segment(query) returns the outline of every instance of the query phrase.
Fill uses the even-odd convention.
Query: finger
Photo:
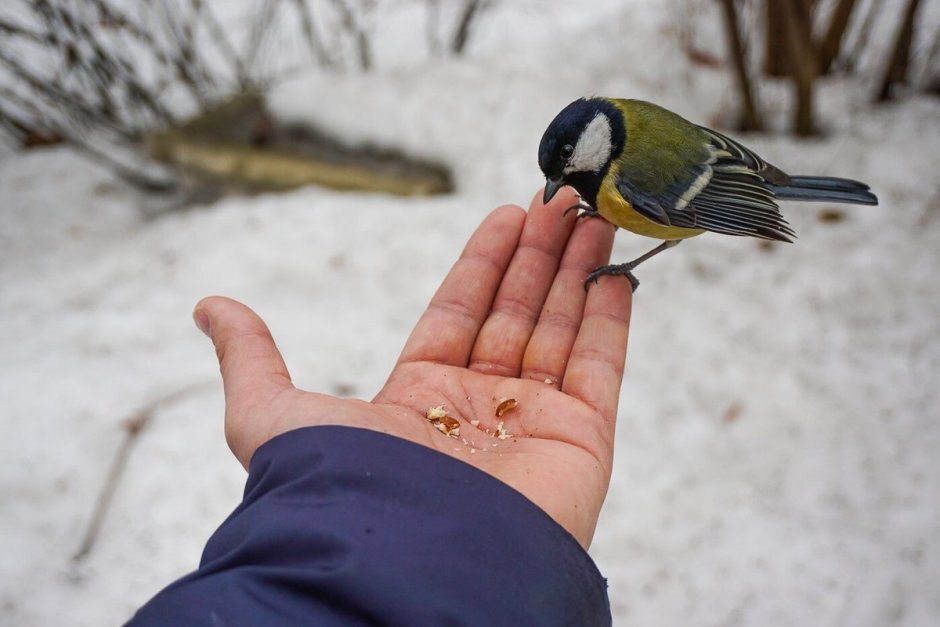
[[[266,325],[251,309],[236,301],[222,297],[210,297],[202,300],[195,307],[193,317],[197,324],[212,340],[219,360],[226,402],[226,435],[230,446],[238,458],[244,462],[252,451],[245,450],[253,439],[252,434],[260,417],[256,415],[258,408],[269,403],[272,398],[284,390],[293,388],[287,368]]]
[[[616,414],[626,355],[632,300],[632,292],[629,282],[618,277],[606,277],[588,290],[582,323],[570,355],[568,366],[563,378],[562,391],[589,404],[613,427]]]
[[[470,239],[461,255],[434,296],[409,338],[399,359],[399,363],[426,361],[459,366],[467,366],[472,347],[491,307],[495,295],[517,246],[526,215],[520,207],[507,205],[494,210],[483,222]]]
[[[569,189],[547,205],[542,205],[540,193],[532,201],[518,246],[497,294],[490,313],[481,329],[471,354],[469,367],[476,371],[505,376],[519,376],[524,353],[558,268],[559,263],[577,219],[573,214],[563,215],[565,210],[578,202]]]
[[[615,231],[609,223],[596,219],[583,219],[577,225],[562,259],[556,276],[524,355],[521,377],[545,382],[560,387],[582,321],[587,294],[583,287],[584,280],[591,271],[609,261]]]

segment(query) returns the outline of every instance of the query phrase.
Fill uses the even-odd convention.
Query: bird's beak
[[[564,186],[564,183],[562,177],[556,178],[547,178],[543,196],[543,204],[547,204],[556,194],[560,188]]]

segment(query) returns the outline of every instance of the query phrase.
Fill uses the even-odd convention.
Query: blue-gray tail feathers
[[[843,178],[816,176],[791,176],[789,183],[782,185],[768,183],[764,184],[774,193],[776,199],[804,201],[824,201],[855,204],[878,205],[878,199],[870,190],[869,186],[858,181]]]

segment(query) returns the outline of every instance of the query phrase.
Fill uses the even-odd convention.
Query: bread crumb
[[[426,412],[426,418],[430,421],[434,421],[447,416],[446,410],[443,404],[438,406],[429,408]]]

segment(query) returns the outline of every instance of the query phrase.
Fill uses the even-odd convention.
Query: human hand
[[[219,358],[226,400],[225,431],[230,448],[245,468],[258,447],[279,434],[305,426],[342,425],[377,430],[421,444],[471,464],[515,488],[549,514],[587,548],[591,541],[610,478],[618,400],[625,358],[632,294],[627,280],[603,280],[586,292],[581,285],[591,270],[609,261],[614,227],[603,221],[562,215],[577,199],[561,192],[545,207],[537,196],[527,213],[515,205],[495,209],[477,229],[414,329],[384,387],[371,402],[302,391],[294,387],[285,364],[264,322],[246,306],[221,296],[200,300],[193,313],[197,324],[213,340]],[[460,437],[448,437],[426,420],[427,409],[441,405],[460,423]],[[519,405],[498,419],[494,412],[501,399],[515,399]],[[493,435],[501,421],[509,436],[502,440]]]

